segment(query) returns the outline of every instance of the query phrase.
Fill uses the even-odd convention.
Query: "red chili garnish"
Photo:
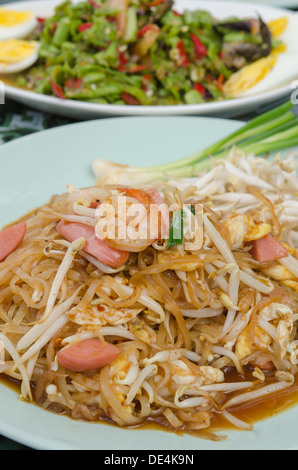
[[[144,74],[142,78],[144,81],[151,81],[153,78],[154,77],[150,74]]]
[[[95,8],[101,8],[101,7],[96,1],[92,0],[88,0],[89,4]]]
[[[134,65],[127,70],[127,72],[133,73],[137,73],[141,71],[146,70],[148,67],[144,65],[138,65],[136,64]]]
[[[99,312],[101,312],[105,310],[105,308],[103,306],[99,305],[98,304],[97,308]]]
[[[217,79],[217,80],[216,84],[219,91],[222,91],[223,87],[224,75],[222,74],[220,74]]]
[[[89,23],[84,23],[78,27],[79,32],[82,32],[89,29],[93,26],[93,23],[91,22]]]
[[[153,2],[147,3],[146,4],[147,7],[153,7],[159,5],[159,4],[164,2],[164,0],[154,0]]]
[[[152,75],[148,74],[144,74],[142,77],[142,90],[145,91],[146,91],[148,84],[148,83],[152,81],[153,77]]]
[[[147,69],[147,67],[143,65],[141,65],[133,64],[129,66],[121,65],[118,67],[118,71],[122,71],[128,73],[137,73],[139,72]]]
[[[53,23],[53,24],[51,28],[51,33],[54,34],[58,26],[58,22],[57,22]]]
[[[122,70],[124,69],[127,62],[127,57],[125,52],[120,52],[119,55],[119,60],[120,66],[119,64],[118,70]]]
[[[181,40],[177,43],[176,47],[179,51],[180,57],[180,64],[181,66],[185,66],[189,65],[189,60],[185,49],[183,40]]]
[[[195,84],[194,89],[202,95],[204,96],[206,92],[206,88],[200,83],[196,83],[198,84]]]
[[[67,80],[65,82],[65,87],[73,89],[78,89],[82,86],[83,82],[83,79],[81,78],[67,78]]]
[[[207,50],[205,46],[202,42],[197,36],[192,33],[191,32],[190,36],[195,48],[196,54],[196,58],[199,60],[207,56],[208,51]]]
[[[45,22],[47,20],[45,18],[37,17],[37,21],[41,24]]]
[[[152,24],[148,24],[144,26],[138,31],[137,36],[140,37],[144,35],[148,30],[152,29],[153,25]]]
[[[172,10],[173,14],[176,16],[180,16],[180,17],[183,15],[174,10]]]
[[[66,99],[66,97],[60,85],[54,82],[54,81],[51,76],[50,81],[51,87],[54,95],[59,98],[62,99]]]
[[[122,92],[121,95],[122,100],[127,104],[130,105],[139,105],[141,104],[138,99],[131,95],[125,92]]]

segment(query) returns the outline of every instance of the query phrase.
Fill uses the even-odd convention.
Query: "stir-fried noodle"
[[[238,428],[246,430],[252,427],[234,414],[232,408],[293,386],[297,371],[298,267],[298,183],[294,158],[271,162],[251,156],[246,157],[234,149],[226,160],[216,164],[211,171],[195,178],[167,182],[141,188],[96,187],[78,190],[70,185],[66,194],[53,197],[50,203],[25,217],[26,233],[21,243],[0,263],[0,339],[3,351],[0,372],[20,381],[22,398],[36,403],[46,409],[89,421],[107,419],[121,426],[135,426],[154,419],[172,428],[190,432],[211,429],[215,412]],[[149,217],[152,203],[158,208],[158,223],[140,239],[119,236],[122,219],[117,204],[121,195],[128,207],[137,202],[144,209],[139,227]],[[98,211],[107,203],[115,210],[114,237],[109,233],[98,245],[101,216]],[[180,218],[185,234],[190,228],[188,221],[195,216],[194,245],[173,237],[173,221]],[[183,206],[190,210],[190,219],[184,217]],[[126,206],[126,224],[133,221]],[[230,371],[235,371],[238,380],[229,380]],[[196,205],[200,216],[192,210]]]

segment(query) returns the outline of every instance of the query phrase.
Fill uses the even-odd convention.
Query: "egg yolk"
[[[33,17],[33,14],[29,11],[22,11],[24,12],[18,11],[8,10],[4,8],[0,8],[0,26],[5,27],[11,27],[19,25],[29,20]]]
[[[19,40],[12,39],[7,41],[0,41],[0,63],[13,64],[19,62],[28,58],[35,52],[36,46],[34,42]]]

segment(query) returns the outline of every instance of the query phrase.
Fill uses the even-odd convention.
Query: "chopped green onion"
[[[168,245],[170,247],[177,245],[181,245],[183,243],[184,231],[185,212],[185,208],[183,208],[178,211],[174,213],[171,224],[169,236]],[[194,208],[191,204],[189,208],[192,214],[196,214]]]

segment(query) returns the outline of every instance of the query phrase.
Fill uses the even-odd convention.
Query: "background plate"
[[[9,86],[5,86],[6,97],[41,111],[82,120],[106,116],[151,115],[203,115],[223,117],[235,117],[252,111],[256,112],[261,111],[265,105],[272,105],[276,102],[290,96],[291,90],[290,83],[262,94],[219,102],[190,105],[158,106],[127,106],[96,104],[77,101],[65,100],[38,94]],[[219,19],[227,18],[231,14],[241,17],[255,16],[258,12],[265,21],[281,17],[285,15],[290,16],[294,14],[293,12],[253,2],[200,0],[176,0],[175,5],[176,10],[191,9],[206,9]],[[63,0],[38,0],[25,2],[9,3],[7,8],[24,9],[31,9],[38,17],[49,16],[53,11],[55,6],[60,4]]]
[[[0,177],[0,227],[29,211],[47,202],[51,195],[65,191],[66,185],[72,183],[79,187],[88,186],[94,183],[91,165],[94,158],[104,158],[121,163],[133,165],[147,165],[169,162],[204,148],[214,142],[214,135],[218,140],[242,126],[241,122],[216,119],[192,117],[132,117],[126,118],[105,119],[70,125],[37,133],[14,141],[0,147],[1,172]],[[284,450],[298,449],[297,423],[298,419],[298,407],[267,420],[257,423],[254,430],[250,432],[229,432],[227,441],[211,442],[188,436],[181,437],[171,433],[154,430],[124,430],[113,426],[75,421],[43,410],[34,405],[19,401],[16,392],[0,383],[0,434],[20,443],[39,450],[134,450],[185,450],[280,449]]]
[[[257,3],[260,4],[278,7],[283,8],[290,8],[294,9],[298,8],[298,0],[261,0],[261,1]],[[256,3],[256,1],[254,0],[246,0],[247,3]],[[236,3],[242,3],[242,0],[232,0]],[[218,0],[223,2],[226,0]]]

